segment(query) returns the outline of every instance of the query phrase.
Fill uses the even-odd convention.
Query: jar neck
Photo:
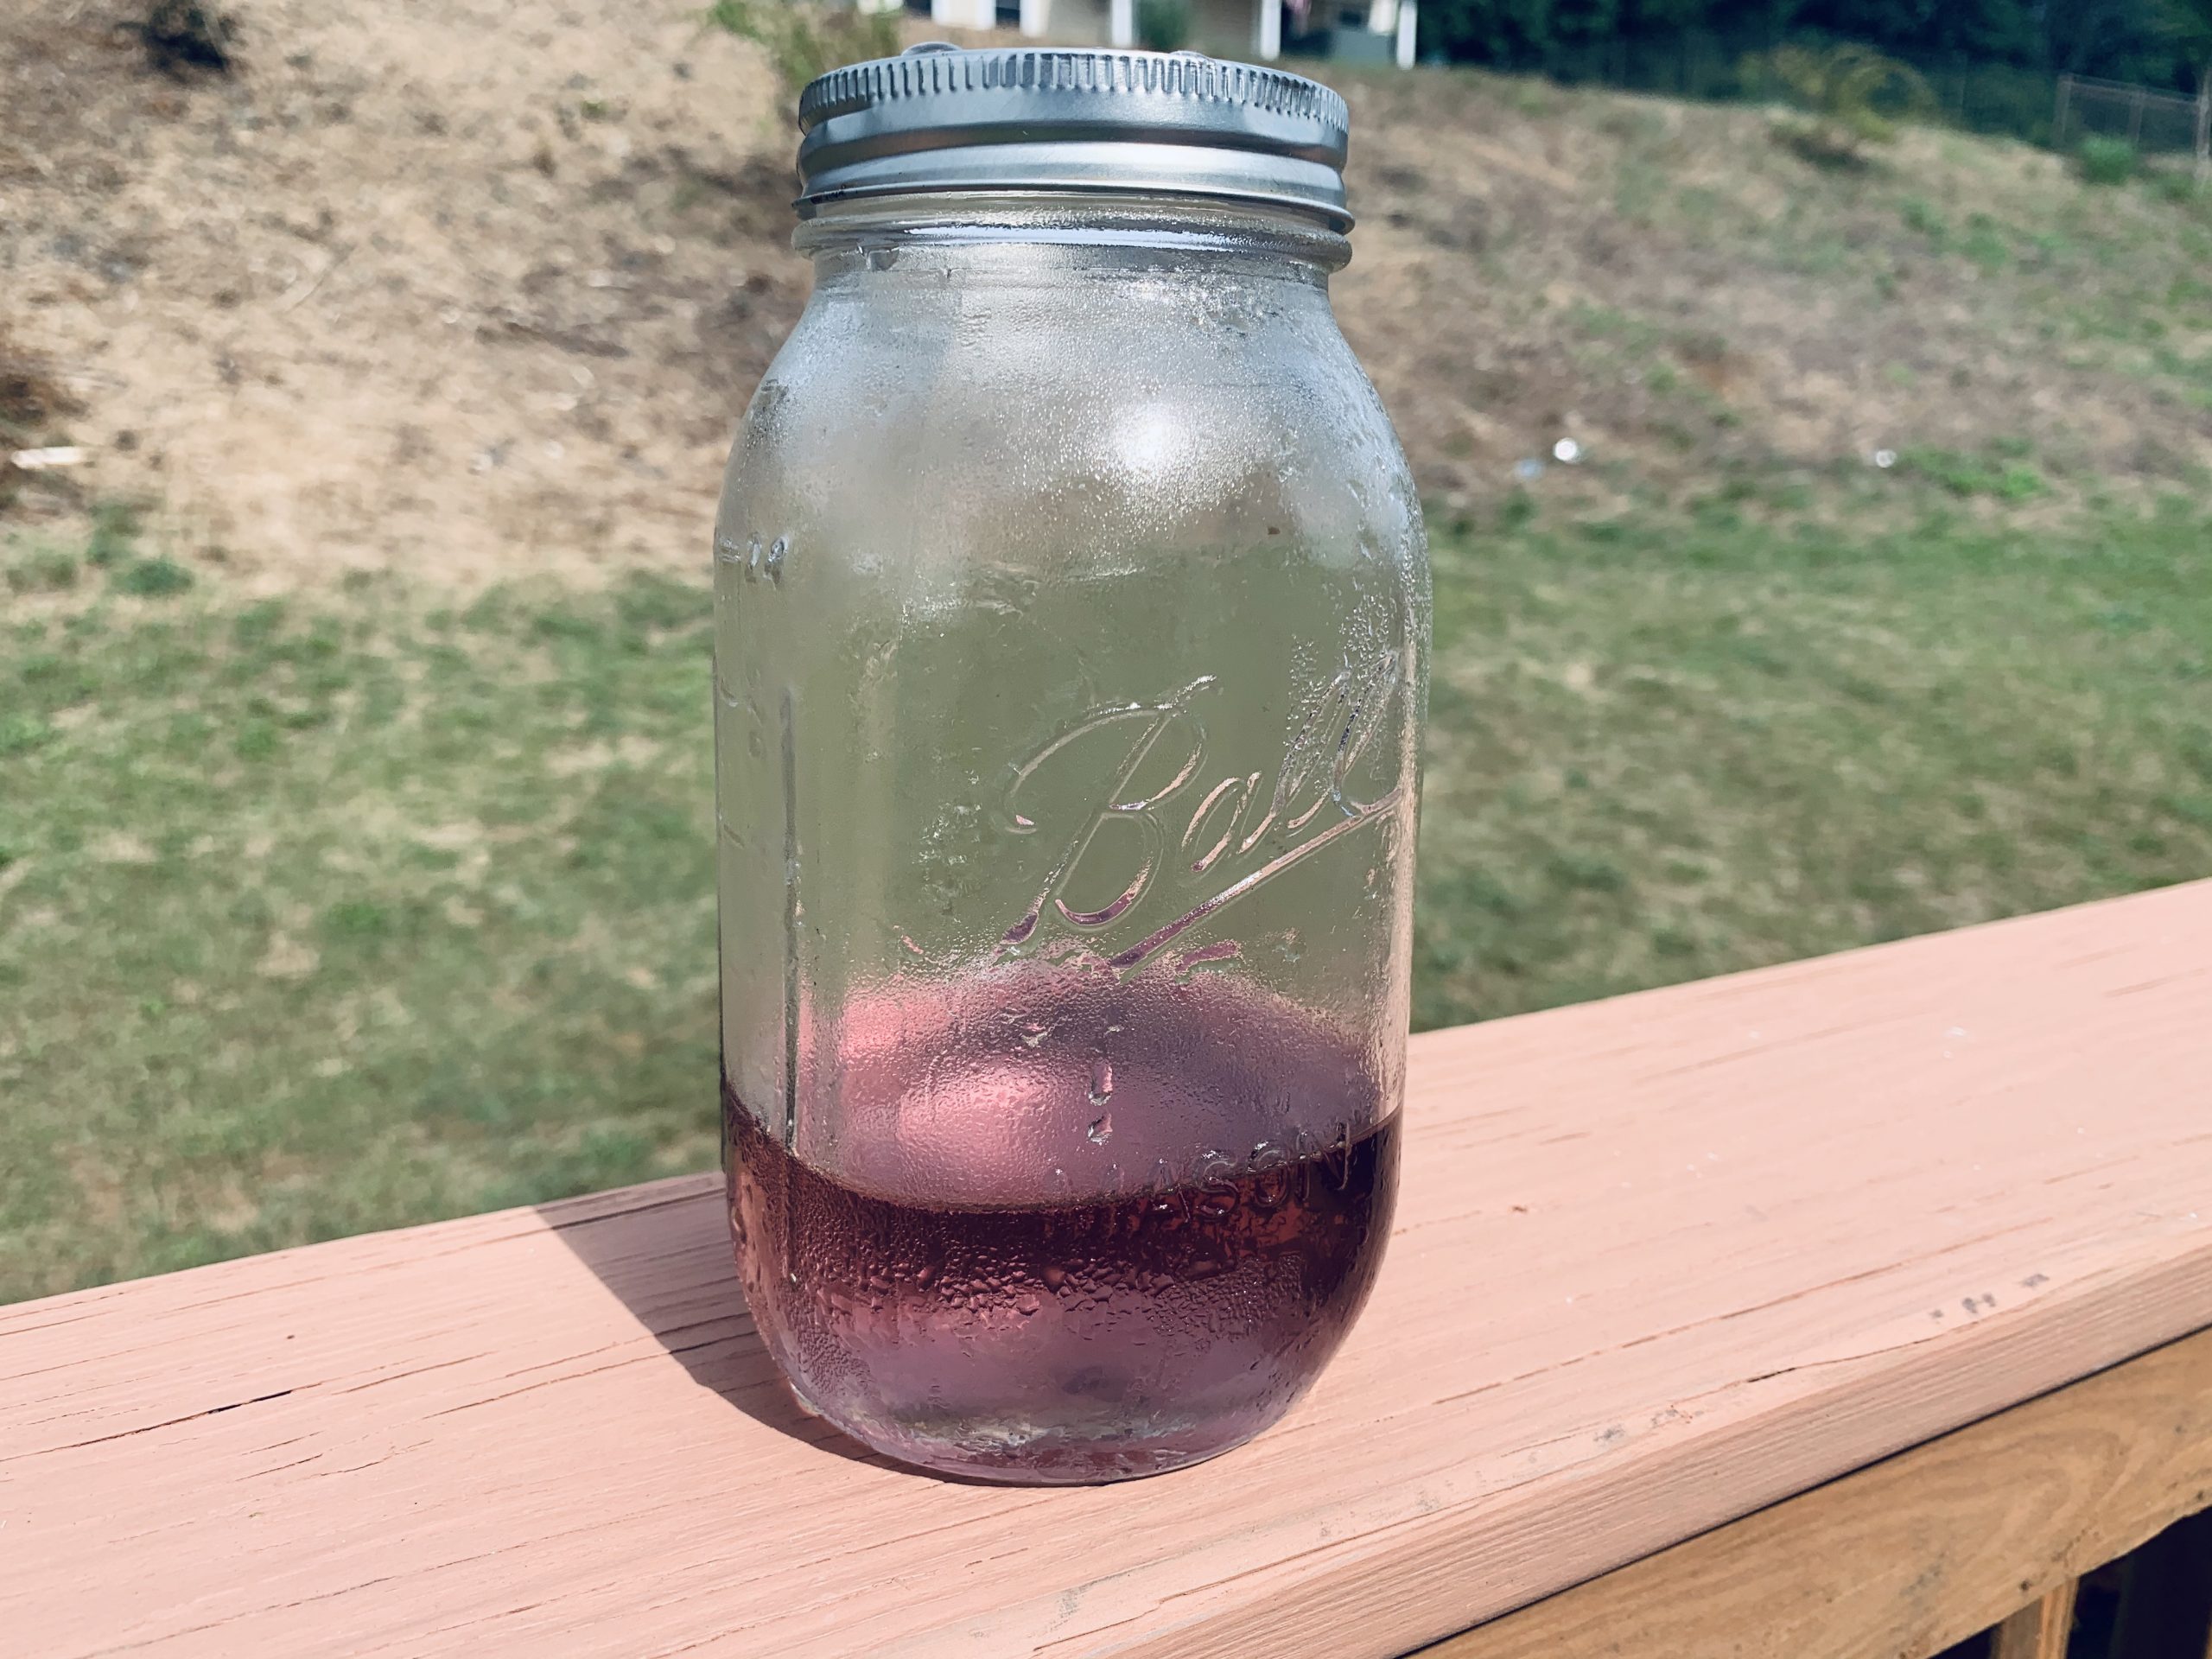
[[[1295,208],[1185,198],[1006,193],[993,194],[938,192],[925,194],[878,197],[819,204],[798,226],[792,245],[824,271],[863,267],[884,253],[928,248],[956,249],[1018,245],[1052,247],[1063,260],[1123,264],[1151,252],[1173,262],[1255,264],[1278,267],[1281,274],[1325,286],[1327,276],[1348,262],[1351,246],[1343,234]]]

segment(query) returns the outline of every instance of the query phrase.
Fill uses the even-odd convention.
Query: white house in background
[[[1185,0],[1190,10],[1192,46],[1218,56],[1269,61],[1281,56],[1287,35],[1326,56],[1414,66],[1416,50],[1416,0],[1306,0],[1295,5],[1282,0]],[[1137,0],[855,0],[863,10],[925,11],[940,26],[979,29],[1013,26],[1025,35],[1077,45],[1135,46]]]

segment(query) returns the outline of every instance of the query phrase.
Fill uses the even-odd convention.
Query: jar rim
[[[1343,230],[1301,202],[1274,202],[1169,193],[999,190],[950,191],[919,189],[830,200],[802,218],[792,239],[796,251],[810,255],[866,247],[1022,242],[1057,244],[1073,248],[1160,247],[1179,251],[1276,256],[1333,272],[1349,262],[1351,246]]]
[[[1287,72],[1179,53],[1066,48],[959,48],[932,41],[894,58],[849,66],[816,79],[801,95],[798,213],[807,219],[830,201],[938,192],[1031,190],[1073,194],[1189,195],[1296,210],[1348,230],[1343,173],[1348,147],[1349,107],[1335,91]]]

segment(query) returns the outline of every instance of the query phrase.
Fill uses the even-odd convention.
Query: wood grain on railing
[[[1999,1624],[1993,1659],[2063,1659],[2078,1575],[2145,1543],[2177,1518],[2212,1503],[2212,1331],[1974,1424],[1423,1651],[1422,1659],[1573,1659],[1618,1653],[1650,1659],[1891,1659],[1935,1654]]]
[[[2066,1659],[2075,1617],[2077,1580],[2069,1579],[1999,1625],[1992,1639],[1991,1659]]]
[[[1198,1471],[1114,1488],[1039,1491],[941,1483],[864,1457],[789,1405],[742,1312],[713,1184],[703,1178],[328,1244],[0,1310],[0,1645],[27,1653],[534,1654],[1379,1656],[1405,1653],[2212,1324],[2212,883],[2202,885],[1417,1039],[1408,1102],[1407,1178],[1390,1258],[1369,1313],[1311,1398],[1274,1433]]]

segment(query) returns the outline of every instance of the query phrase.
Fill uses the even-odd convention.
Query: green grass
[[[0,1167],[0,1300],[702,1166],[715,1147],[707,601],[691,589],[636,581],[605,600],[495,597],[460,615],[436,614],[404,591],[375,587],[325,604],[224,604],[195,596],[103,605],[0,632],[0,1100],[10,1144]]]
[[[2047,486],[2041,473],[2021,454],[1999,446],[1987,454],[1978,456],[1937,449],[1908,449],[1900,459],[1908,468],[1938,484],[1955,495],[1966,498],[1984,495],[2014,503],[2025,502],[2046,493]]]
[[[709,1166],[714,1154],[714,976],[705,594],[637,578],[596,597],[513,589],[448,613],[425,592],[381,582],[285,605],[118,581],[0,625],[0,1098],[10,1147],[0,1166],[0,1300]],[[1575,524],[1522,498],[1495,518],[1437,530],[1438,645],[1417,938],[1417,1017],[1426,1025],[1504,1014],[2212,874],[2212,526],[2184,508],[2029,532],[2006,496],[1898,471],[1829,487],[1910,492],[1925,516],[1912,534],[1850,538],[1803,515],[1804,483],[1741,480],[1687,512]]]
[[[1856,542],[1811,525],[1746,524],[1724,506],[1688,521],[1465,530],[1438,538],[1438,635],[1417,927],[1416,1019],[1434,1025],[1506,1014],[2212,874],[2212,526],[2180,511],[2056,534],[1934,515],[1911,533]]]

